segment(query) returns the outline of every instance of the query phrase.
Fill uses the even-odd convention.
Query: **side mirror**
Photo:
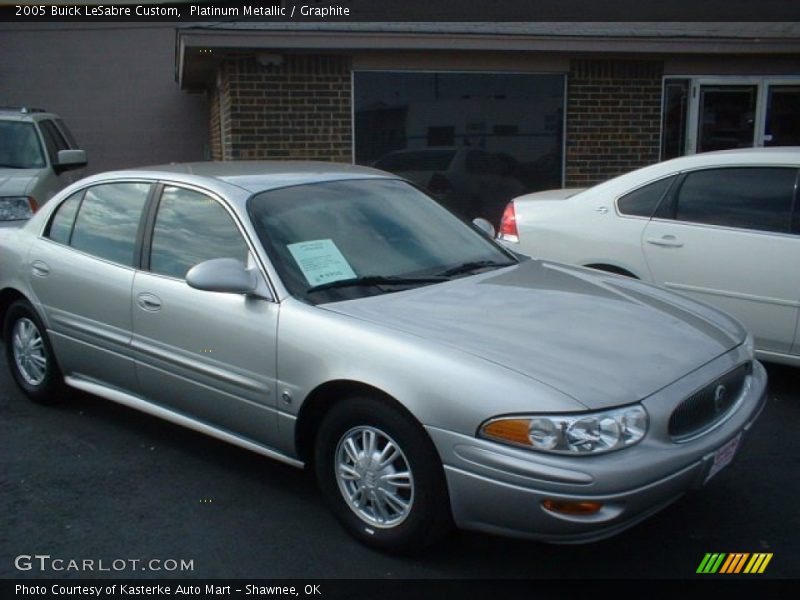
[[[496,232],[494,227],[486,218],[478,217],[472,220],[473,225],[477,227],[481,232],[491,239],[495,239]]]
[[[232,258],[219,258],[202,262],[191,268],[186,275],[186,282],[191,287],[203,291],[239,294],[248,294],[256,291],[258,284],[258,279],[254,271],[246,269],[244,264],[240,261]]]
[[[58,150],[57,161],[54,167],[58,172],[85,167],[88,161],[86,150],[79,150],[73,149],[71,150]]]

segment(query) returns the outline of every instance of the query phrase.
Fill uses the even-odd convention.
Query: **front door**
[[[751,77],[747,78],[729,77],[699,77],[695,78],[667,78],[664,84],[664,111],[662,143],[662,159],[701,152],[749,147],[794,146],[800,145],[800,79],[784,77]]]
[[[768,86],[765,120],[764,146],[800,146],[800,84],[792,85],[772,84]]]
[[[252,264],[247,243],[232,217],[220,201],[200,191],[176,186],[166,186],[161,195],[143,270],[136,274],[133,284],[133,347],[138,378],[145,397],[180,413],[260,443],[272,446],[277,425],[275,389],[277,328],[279,305],[264,299],[242,295],[200,291],[186,285],[185,274],[195,264],[214,258],[230,257]]]
[[[696,152],[750,147],[754,146],[756,127],[756,104],[758,87],[754,85],[700,85],[699,90],[699,99],[697,141]]]

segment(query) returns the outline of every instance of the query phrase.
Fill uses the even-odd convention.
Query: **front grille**
[[[747,377],[752,371],[752,362],[747,362],[726,374],[687,398],[675,409],[670,418],[668,428],[669,434],[674,441],[683,441],[698,434],[712,426],[726,415],[736,403],[743,391]]]

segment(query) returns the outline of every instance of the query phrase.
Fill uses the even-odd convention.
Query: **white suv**
[[[87,164],[86,152],[78,148],[73,136],[58,116],[41,110],[21,107],[0,108],[0,227],[17,225],[29,218],[38,207],[49,200],[55,193],[80,178],[82,174],[79,170]]]

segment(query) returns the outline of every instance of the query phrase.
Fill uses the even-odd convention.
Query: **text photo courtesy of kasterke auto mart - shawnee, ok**
[[[796,503],[800,449],[790,430],[800,411],[800,20],[718,21],[684,3],[625,22],[580,2],[500,3],[492,15],[483,3],[415,2],[391,10],[354,2],[0,4],[0,511],[0,572],[6,597],[150,596],[253,597],[463,597],[647,578],[751,591],[800,577]],[[747,13],[733,0],[731,19]]]

